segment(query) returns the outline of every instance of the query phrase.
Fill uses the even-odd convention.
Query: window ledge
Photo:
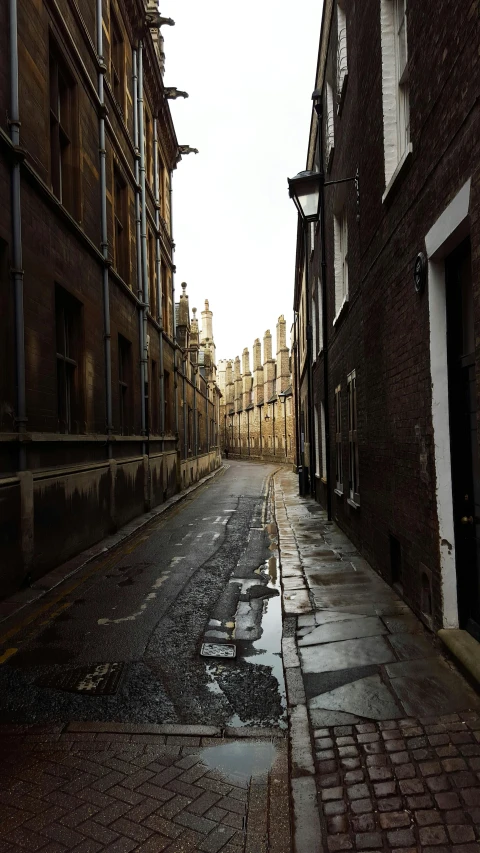
[[[344,491],[337,488],[335,488],[334,491],[335,494],[339,497],[343,498],[344,493],[342,492]]]
[[[349,301],[348,297],[348,293],[344,298],[342,303],[338,311],[333,320],[333,325],[335,326],[340,319],[344,312]]]
[[[359,510],[360,508],[360,503],[350,498],[347,498],[347,504],[356,510]]]
[[[407,163],[410,161],[413,150],[413,146],[411,142],[410,142],[407,147],[394,172],[388,183],[382,196],[382,203],[386,203],[385,202],[399,176],[403,171]]]

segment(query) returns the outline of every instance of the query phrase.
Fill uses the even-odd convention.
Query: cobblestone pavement
[[[385,850],[397,853],[480,853],[480,698],[444,656],[439,643],[396,594],[356,551],[355,547],[312,499],[299,499],[297,476],[284,470],[275,475],[275,513],[278,529],[285,620],[283,647],[291,731],[293,792],[296,853]]]
[[[204,853],[290,853],[287,741],[282,737],[239,740],[195,735],[138,734],[142,727],[86,724],[65,726],[0,726],[1,775],[0,780],[0,853],[63,853],[68,850],[77,853],[190,853],[195,850]]]

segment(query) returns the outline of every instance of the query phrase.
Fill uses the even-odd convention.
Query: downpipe
[[[112,446],[109,438],[113,431],[112,416],[112,389],[111,366],[111,334],[109,292],[108,230],[107,228],[106,173],[105,113],[104,88],[104,77],[106,70],[103,54],[103,23],[102,0],[97,0],[97,51],[99,67],[98,76],[98,95],[100,103],[99,134],[100,177],[101,195],[101,249],[104,260],[102,272],[102,280],[104,319],[104,346],[105,368],[106,406],[106,425],[108,458],[112,458]]]
[[[19,471],[26,471],[26,449],[23,443],[27,420],[26,411],[25,350],[24,329],[24,276],[22,250],[21,206],[21,178],[19,152],[14,151],[15,161],[12,168],[11,178],[12,266],[11,270],[14,296],[16,399],[16,429],[19,434],[18,465]],[[18,66],[18,31],[17,0],[10,0],[9,6],[10,24],[10,114],[9,121],[11,142],[16,150],[20,147],[20,136],[19,91]]]
[[[138,78],[138,87],[137,108],[138,112],[137,141],[139,152],[139,159],[140,207],[140,267],[141,273],[139,281],[140,317],[140,339],[141,395],[141,433],[143,437],[142,448],[142,455],[146,454],[146,444],[145,437],[147,433],[145,387],[148,376],[147,331],[147,310],[149,305],[147,261],[146,210],[145,166],[144,122],[143,77],[143,42],[140,40],[138,50],[137,68]]]
[[[158,120],[154,117],[154,196],[155,200],[156,252],[156,283],[157,305],[157,320],[160,326],[159,337],[159,363],[160,401],[160,434],[163,436],[165,432],[165,404],[164,371],[163,332],[162,291],[161,271],[160,228],[160,218],[159,214],[160,204],[159,181],[158,140]],[[164,443],[162,440],[162,451],[164,448]]]

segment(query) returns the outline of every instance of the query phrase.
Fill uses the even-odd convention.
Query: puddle
[[[262,665],[269,668],[273,677],[277,680],[282,711],[280,718],[263,722],[263,724],[276,725],[283,729],[287,727],[286,714],[286,694],[281,652],[282,624],[282,617],[281,594],[263,600],[259,639],[252,641],[241,641],[237,643],[238,651],[246,662],[255,665]],[[266,589],[275,590],[280,593],[280,587],[276,557],[272,556],[267,560],[263,569],[269,578]],[[251,721],[240,720],[237,715],[229,721],[229,725],[240,726],[247,726]]]
[[[235,741],[227,744],[204,748],[199,755],[202,763],[219,772],[227,779],[233,779],[240,777],[248,779],[268,773],[277,757],[277,750],[272,743],[261,742],[248,743]]]

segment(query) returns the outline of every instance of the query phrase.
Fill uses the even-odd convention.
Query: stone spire
[[[200,341],[203,342],[207,340],[213,341],[213,313],[209,307],[209,301],[205,299],[205,308],[201,313],[202,321],[202,325]]]

